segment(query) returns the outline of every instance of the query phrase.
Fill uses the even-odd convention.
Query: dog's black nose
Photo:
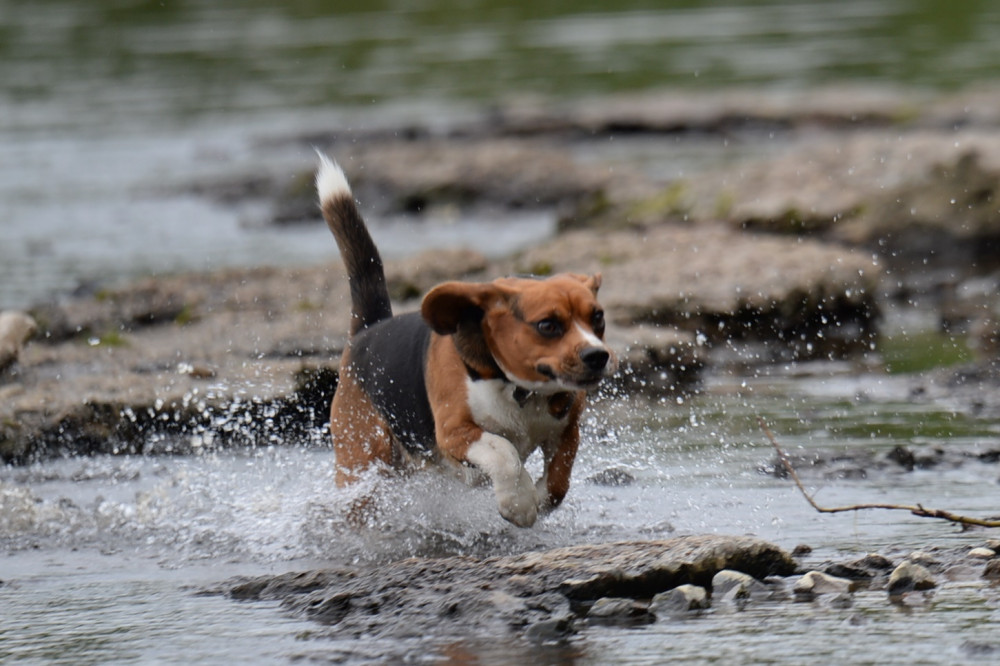
[[[601,347],[587,347],[580,352],[580,357],[585,366],[592,372],[598,372],[604,369],[608,362],[610,357],[609,351]]]

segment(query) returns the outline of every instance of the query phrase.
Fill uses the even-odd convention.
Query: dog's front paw
[[[466,458],[489,476],[492,481],[501,516],[510,522],[521,527],[531,527],[538,517],[538,498],[534,483],[524,467],[517,451],[509,441],[497,435],[485,433],[467,449]]]
[[[512,490],[505,492],[497,491],[498,506],[501,516],[508,521],[519,527],[531,527],[537,521],[539,502],[535,488],[528,473],[522,469],[518,482]]]

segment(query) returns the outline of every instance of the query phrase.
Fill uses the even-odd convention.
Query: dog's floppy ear
[[[573,273],[567,274],[571,277],[581,282],[596,296],[599,289],[602,283],[602,276],[599,272],[592,275],[586,275]]]
[[[602,274],[598,272],[588,277],[584,284],[592,291],[592,293],[596,296],[600,287],[602,283]]]
[[[486,283],[447,282],[437,286],[427,293],[422,302],[421,314],[434,331],[442,335],[454,334],[464,322],[479,322],[492,302],[505,297],[502,291],[496,284]]]

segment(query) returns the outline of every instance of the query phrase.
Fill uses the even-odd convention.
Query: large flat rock
[[[375,569],[315,571],[231,580],[209,593],[220,593],[242,600],[279,600],[287,611],[330,626],[329,635],[338,638],[398,639],[433,635],[436,639],[517,636],[539,632],[570,633],[574,622],[585,614],[594,601],[604,597],[649,600],[656,594],[687,583],[710,588],[713,575],[724,569],[737,570],[759,579],[774,575],[792,575],[797,565],[784,550],[754,537],[687,536],[666,540],[580,545],[518,555],[480,559],[469,557],[413,558],[386,564]]]

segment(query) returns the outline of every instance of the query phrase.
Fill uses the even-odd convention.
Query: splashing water
[[[310,654],[294,637],[316,631],[314,624],[288,617],[268,603],[248,605],[192,593],[232,576],[342,566],[366,568],[410,556],[494,556],[580,543],[661,538],[690,533],[756,534],[787,548],[807,542],[820,557],[971,542],[981,538],[908,516],[881,514],[820,516],[810,509],[787,480],[759,473],[772,456],[765,438],[756,434],[756,415],[764,415],[792,453],[836,445],[887,449],[897,444],[956,444],[970,448],[996,439],[995,423],[905,401],[905,387],[879,377],[866,383],[843,378],[767,377],[740,380],[737,390],[719,385],[705,395],[647,403],[615,398],[598,405],[585,418],[580,455],[566,502],[530,529],[517,528],[500,519],[490,487],[468,487],[452,477],[434,472],[391,477],[371,473],[346,490],[335,487],[333,454],[326,445],[272,446],[168,456],[103,456],[56,460],[18,468],[0,468],[0,546],[6,551],[0,583],[0,659],[24,657],[73,663],[140,660],[161,662],[286,660]],[[989,513],[996,467],[971,463],[960,469],[920,471],[873,480],[808,478],[820,502],[841,504],[874,499],[925,503],[967,513]],[[659,623],[630,649],[617,634],[594,629],[586,634],[587,651],[596,658],[658,649],[678,632],[690,646],[689,655],[705,654],[698,627]],[[374,508],[359,525],[347,519],[358,499],[369,497]],[[754,622],[752,612],[738,621],[718,616],[713,632]],[[733,635],[737,645],[752,651],[755,645]],[[948,424],[944,430],[927,431],[930,421]],[[995,611],[973,609],[978,622]],[[528,469],[537,476],[541,461],[531,459]],[[832,639],[847,641],[849,632],[832,632]]]

